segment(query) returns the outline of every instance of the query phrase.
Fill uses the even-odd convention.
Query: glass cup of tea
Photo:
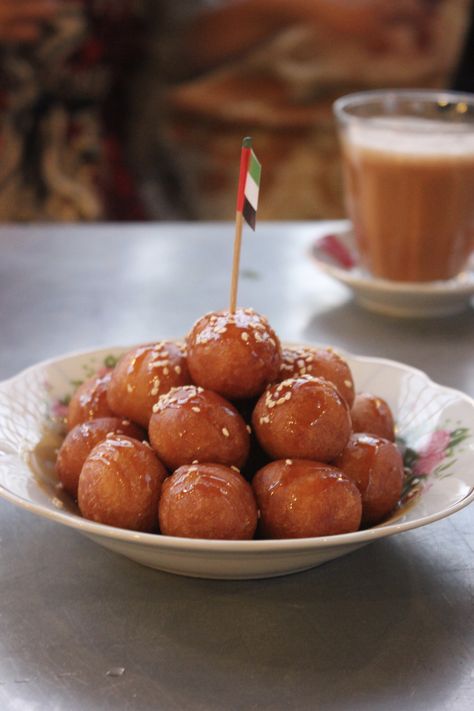
[[[357,93],[341,97],[334,104],[342,152],[345,198],[362,264],[372,276],[403,282],[429,282],[454,278],[463,270],[474,247],[474,94],[426,90],[383,90]]]

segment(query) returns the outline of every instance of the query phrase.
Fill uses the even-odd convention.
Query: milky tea
[[[395,117],[386,116],[351,122],[347,125],[341,136],[347,206],[363,262],[372,275],[392,280],[419,282],[450,279],[461,272],[474,246],[474,129],[472,125],[405,116]]]

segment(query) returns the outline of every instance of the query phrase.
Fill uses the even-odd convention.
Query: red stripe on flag
[[[240,170],[238,190],[237,201],[237,212],[241,212],[243,211],[245,195],[245,186],[249,163],[251,150],[250,148],[244,148],[243,146],[241,153]]]

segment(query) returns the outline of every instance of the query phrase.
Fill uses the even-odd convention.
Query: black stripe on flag
[[[245,196],[244,204],[242,212],[244,218],[248,225],[255,231],[256,223],[256,211]]]

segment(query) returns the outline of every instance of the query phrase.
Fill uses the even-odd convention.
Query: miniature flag
[[[261,173],[261,165],[252,150],[252,138],[244,138],[242,147],[239,183],[237,203],[237,212],[241,212],[245,220],[250,227],[255,230],[258,201]]]

